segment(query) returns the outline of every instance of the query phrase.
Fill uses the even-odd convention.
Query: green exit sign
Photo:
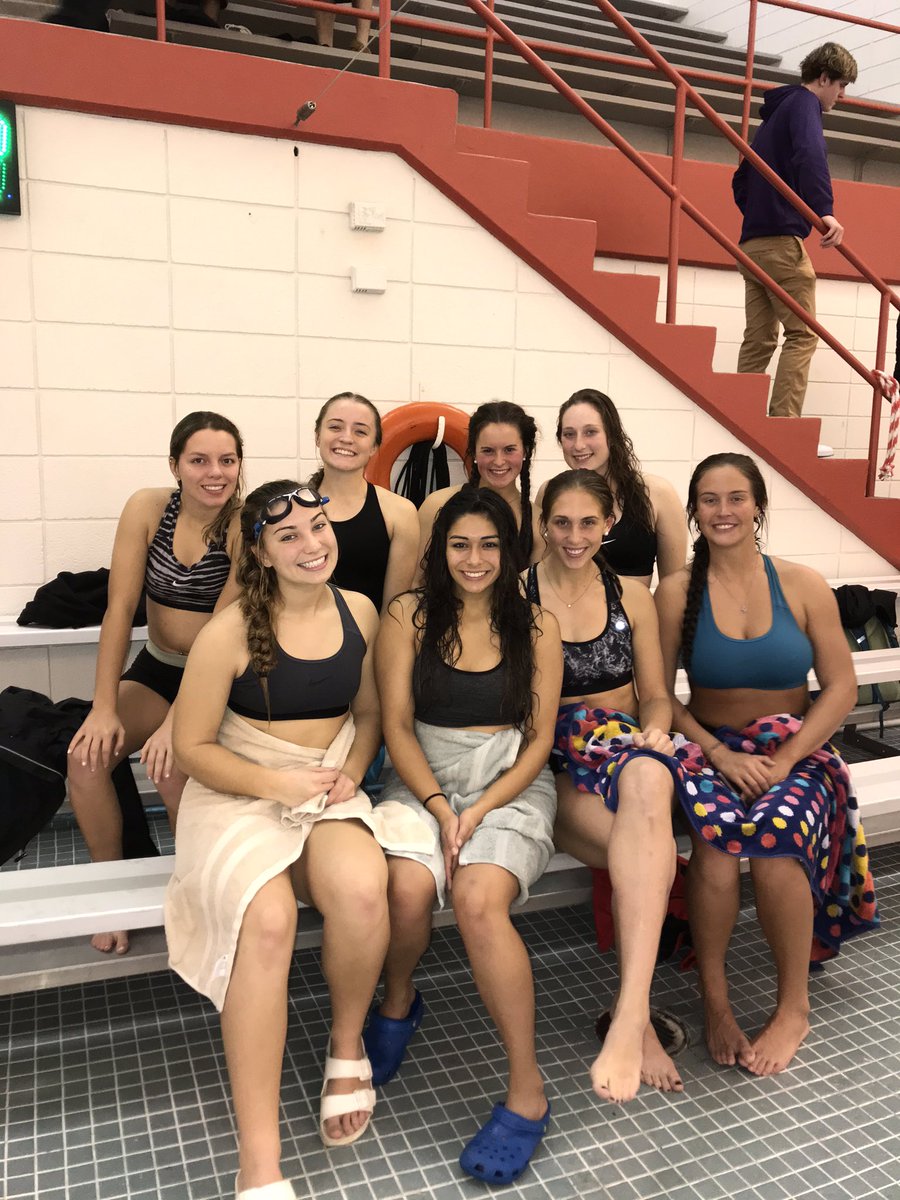
[[[18,142],[15,104],[0,100],[0,214],[19,215],[21,211],[19,179],[18,150]]]

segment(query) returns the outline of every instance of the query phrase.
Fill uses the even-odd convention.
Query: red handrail
[[[874,374],[709,220],[671,183],[601,117],[550,67],[520,38],[479,0],[466,0],[469,6],[568,100],[669,197],[674,209],[669,222],[677,244],[677,216],[681,209],[801,319],[873,388],[867,476],[867,495],[873,495],[881,414],[882,392]],[[676,86],[676,122],[678,93],[683,93],[694,105],[813,226],[823,232],[827,229],[820,217],[739,137],[686,80],[626,19],[609,0],[594,0],[597,6],[650,60]],[[889,304],[900,310],[900,301],[886,284],[843,243],[838,249],[882,294],[875,369],[883,369]],[[667,322],[672,320],[677,292],[667,280]],[[669,275],[678,266],[669,235]]]
[[[538,51],[563,58],[606,63],[652,74],[655,70],[654,66],[637,58],[583,47],[577,47],[540,39],[522,38],[525,44]],[[426,32],[447,33],[464,40],[481,41],[497,40],[496,35],[484,29],[404,15],[401,11],[391,14],[388,4],[388,25]],[[371,12],[322,0],[279,0],[284,7],[331,12],[346,17],[371,20]],[[679,70],[684,77],[714,84],[733,85],[744,90],[748,84],[744,75],[737,75],[684,66]],[[900,114],[900,105],[849,97],[842,101],[842,106],[889,114]],[[164,16],[164,1],[157,0],[157,38],[165,41]],[[764,92],[782,85],[773,82],[750,80],[751,91]]]
[[[806,14],[820,16],[886,32],[900,34],[900,25],[892,24],[840,11],[824,9],[800,3],[795,0],[749,0],[748,29],[745,69],[745,87],[741,134],[745,141],[747,137],[753,82],[753,60],[755,53],[756,27],[759,2],[769,6],[801,12]],[[871,103],[858,99],[848,99],[843,103],[855,106],[877,107]]]
[[[442,32],[485,43],[484,125],[489,128],[491,118],[494,42],[499,39],[514,50],[583,115],[670,199],[666,309],[666,322],[675,322],[680,218],[682,211],[800,318],[873,388],[866,494],[873,495],[880,425],[882,393],[874,374],[788,294],[684,196],[679,185],[683,158],[685,110],[688,99],[813,226],[825,233],[823,220],[773,171],[688,82],[688,77],[742,84],[745,104],[742,133],[748,132],[749,118],[747,106],[753,89],[766,90],[779,85],[753,81],[752,68],[758,0],[751,0],[747,59],[744,77],[673,67],[608,0],[593,0],[598,7],[649,61],[517,36],[494,12],[494,0],[466,0],[467,6],[484,21],[484,29],[408,17],[401,12],[392,14],[390,0],[379,0],[379,75],[390,76],[390,29],[393,24],[426,31]],[[538,50],[568,58],[582,58],[651,71],[663,75],[675,88],[675,127],[670,181],[628,142],[538,55]],[[900,299],[845,243],[836,248],[881,294],[875,368],[882,371],[885,362],[889,307],[900,309]],[[371,19],[371,12],[317,0],[281,0],[286,6],[332,12],[347,17]],[[761,0],[775,6],[839,18],[899,33],[898,27],[815,8],[788,0]],[[164,0],[157,0],[157,32],[164,39]],[[900,113],[897,106],[856,101],[856,106]]]

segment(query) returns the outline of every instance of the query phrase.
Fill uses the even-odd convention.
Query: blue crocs
[[[550,1105],[548,1100],[547,1112],[540,1120],[531,1120],[514,1113],[501,1103],[495,1104],[490,1120],[465,1147],[459,1159],[462,1169],[475,1178],[489,1184],[509,1184],[516,1180],[526,1169],[550,1124]]]
[[[420,993],[417,989],[407,1017],[399,1019],[384,1017],[377,1009],[370,1012],[368,1023],[363,1035],[364,1045],[372,1067],[372,1081],[375,1086],[384,1085],[394,1077],[401,1066],[409,1041],[421,1023],[426,1008]]]

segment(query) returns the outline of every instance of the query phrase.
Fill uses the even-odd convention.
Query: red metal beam
[[[575,47],[541,39],[522,38],[523,43],[540,52],[569,59],[591,62],[601,62],[649,73],[658,70],[653,64],[634,57],[581,47]],[[390,14],[390,0],[379,0],[379,4],[387,4],[389,26],[450,35],[465,40],[484,42],[496,41],[486,29],[406,15],[401,12]],[[280,0],[285,7],[329,12],[359,19],[371,19],[371,12],[322,0]],[[748,87],[746,75],[742,76],[685,66],[678,69],[685,78],[744,89]],[[857,98],[848,97],[842,102],[845,106],[889,114],[900,113],[900,106]],[[157,0],[158,39],[164,42],[164,0]],[[765,92],[782,85],[750,79],[749,84],[750,91]],[[389,78],[389,70],[383,69],[380,52],[380,75]]]
[[[808,5],[790,0],[760,0],[769,6],[792,10],[876,29],[892,33],[900,33],[900,26],[832,9],[825,9]]]

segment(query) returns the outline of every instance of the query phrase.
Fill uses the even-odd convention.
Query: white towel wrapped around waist
[[[551,772],[545,765],[533,782],[507,804],[488,813],[460,851],[459,865],[488,864],[503,867],[519,881],[518,905],[526,902],[530,887],[545,870],[554,850],[552,836],[556,810],[556,789]],[[516,728],[490,733],[436,726],[415,721],[415,734],[441,790],[446,794],[449,804],[457,814],[477,802],[489,785],[514,764],[522,743],[522,735]],[[435,879],[439,906],[444,904],[445,874],[437,821],[419,802],[394,772],[388,777],[380,804],[398,802],[423,814],[435,836],[435,847],[429,854],[416,851],[387,851],[420,862],[430,869]]]
[[[276,801],[217,792],[189,778],[179,808],[174,872],[165,896],[165,924],[171,967],[198,991],[210,998],[220,1011],[224,1003],[244,912],[260,888],[299,859],[312,826],[319,820],[356,819],[368,827],[383,849],[399,852],[430,852],[434,844],[434,834],[418,814],[399,804],[381,804],[374,810],[368,797],[360,790],[346,802],[325,807],[325,792],[291,809]],[[350,714],[327,750],[297,746],[255,728],[227,709],[217,736],[218,743],[238,756],[271,769],[293,769],[304,766],[343,767],[354,739],[354,721]]]

